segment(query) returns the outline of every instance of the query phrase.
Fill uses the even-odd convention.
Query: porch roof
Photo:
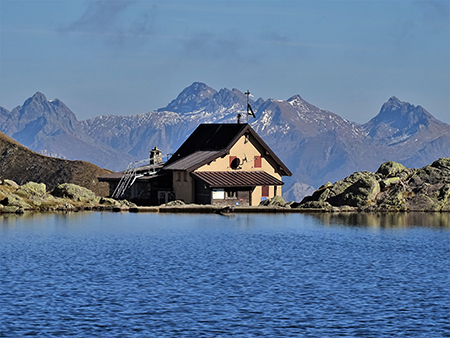
[[[244,187],[267,186],[280,186],[284,184],[283,182],[264,171],[198,171],[191,174],[194,178],[198,179],[215,188],[224,187]]]

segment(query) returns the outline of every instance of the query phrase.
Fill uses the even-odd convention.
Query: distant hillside
[[[99,196],[107,196],[109,192],[108,187],[106,183],[100,183],[97,179],[98,176],[111,173],[111,171],[100,168],[88,162],[65,160],[46,156],[38,154],[30,150],[11,138],[0,132],[0,152],[1,156],[0,167],[0,179],[10,179],[21,185],[31,181],[39,183],[46,183],[48,192],[61,183],[73,183],[87,188],[94,192]]]

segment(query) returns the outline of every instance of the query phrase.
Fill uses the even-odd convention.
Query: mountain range
[[[438,120],[420,106],[416,106],[393,97],[383,104],[379,113],[365,124],[358,124],[344,119],[338,115],[310,104],[298,94],[286,100],[265,99],[249,100],[256,115],[249,122],[255,130],[277,154],[293,173],[293,177],[285,179],[284,198],[291,200],[299,200],[327,181],[334,182],[356,171],[375,171],[381,163],[392,160],[410,167],[421,167],[440,157],[450,157],[450,125]],[[148,158],[150,148],[157,146],[165,153],[173,153],[191,133],[199,123],[235,123],[238,112],[246,116],[247,96],[237,89],[221,89],[217,91],[203,83],[196,82],[186,88],[165,107],[145,113],[126,116],[107,115],[79,121],[71,110],[58,99],[49,100],[41,93],[37,93],[17,107],[10,111],[0,107],[0,130],[27,147],[42,154],[70,159],[84,160],[112,170],[123,170],[130,161]]]

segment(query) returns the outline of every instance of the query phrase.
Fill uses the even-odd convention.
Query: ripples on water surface
[[[347,336],[370,337],[402,336],[421,337],[450,337],[450,223],[448,214],[392,214],[379,216],[363,214],[343,215],[328,214],[306,215],[238,215],[234,216],[89,213],[5,217],[0,220],[0,337],[43,336],[112,337],[326,337]]]

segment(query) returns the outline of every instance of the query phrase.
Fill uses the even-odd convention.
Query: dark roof
[[[143,175],[145,176],[140,176],[137,178],[138,180],[147,179],[151,179],[165,175],[165,173],[161,171],[156,172],[158,173],[152,174],[148,174],[149,168],[149,166],[145,166],[137,168],[136,173],[138,175]],[[98,177],[98,180],[102,182],[104,181],[108,182],[109,181],[120,181],[120,180],[123,176],[125,172],[126,171],[122,171],[118,172],[114,172],[110,174]],[[157,165],[156,170],[161,169],[162,166],[158,166]]]
[[[246,127],[246,124],[200,124],[188,138],[172,156],[167,162],[166,166],[193,153],[199,151],[218,151],[231,148],[232,142]]]
[[[187,169],[209,160],[210,158],[214,159],[222,155],[223,151],[203,151],[199,150],[182,158],[179,160],[172,163],[168,165],[165,165],[164,169],[169,170],[187,170]]]
[[[246,187],[283,185],[284,183],[271,175],[264,171],[222,171],[218,172],[206,171],[198,171],[191,174],[195,178],[200,180],[212,187]]]
[[[265,150],[264,156],[269,156],[274,160],[276,169],[281,175],[289,176],[293,175],[284,164],[251,127],[247,124],[231,124],[200,124],[188,138],[165,164],[164,169],[171,170],[184,170],[191,171],[222,156],[228,154],[233,145],[246,133],[252,135],[256,140]]]

